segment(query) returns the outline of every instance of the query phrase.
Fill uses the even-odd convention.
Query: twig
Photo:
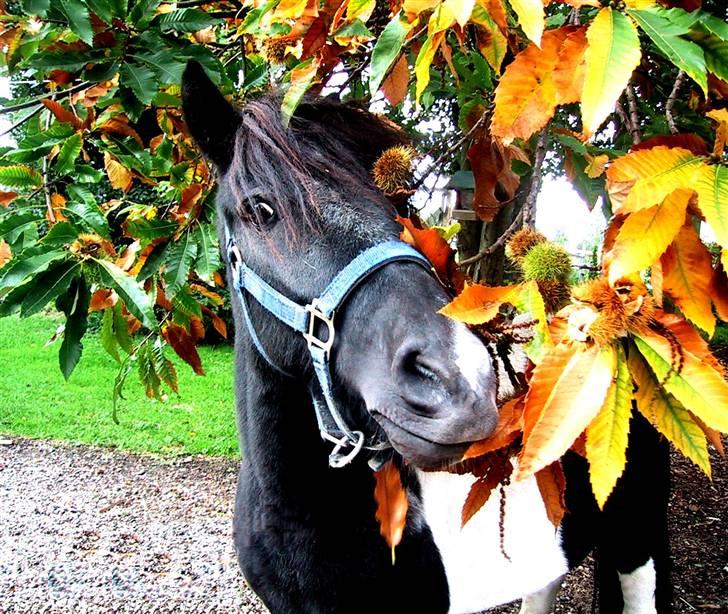
[[[43,188],[48,218],[51,224],[55,224],[57,220],[53,209],[53,205],[48,182],[48,156],[43,156],[42,165],[42,174]],[[50,111],[49,110],[46,119],[44,128],[46,132],[50,126],[52,115]]]
[[[678,93],[686,76],[685,71],[679,69],[674,85],[666,103],[665,114],[671,134],[676,134],[678,131],[673,113],[673,109],[677,98]]]
[[[11,132],[29,120],[41,111],[44,107],[43,105],[39,104],[34,110],[27,114],[17,121],[4,131],[0,133],[0,136],[3,136]]]
[[[46,99],[51,98],[51,94],[43,94],[27,101],[11,106],[0,108],[0,115],[17,111],[32,107],[41,101]],[[75,93],[91,86],[91,82],[85,81],[77,85],[62,91],[58,92],[53,95],[53,99],[57,101],[58,100],[63,99]]]
[[[546,143],[548,135],[548,125],[543,128],[538,139],[535,156],[529,191],[522,208],[523,214],[523,226],[531,228],[535,227],[535,211],[537,198],[541,185],[541,171],[546,152]]]
[[[473,256],[458,263],[458,268],[463,268],[475,263],[492,254],[497,250],[504,245],[507,240],[522,226],[523,209],[518,213],[509,227],[494,243],[488,246]]]
[[[627,130],[631,135],[631,123],[620,101],[617,101],[616,106],[616,111],[621,123]]]
[[[484,122],[490,113],[487,109],[476,122],[471,129],[444,152],[433,162],[413,185],[412,189],[417,190],[431,173],[442,164],[445,159],[451,155],[454,151],[462,146],[464,142],[468,140],[474,133]]]
[[[626,94],[629,108],[632,127],[631,133],[634,145],[641,142],[641,136],[639,128],[639,122],[637,104],[632,85],[628,83],[626,90]]]

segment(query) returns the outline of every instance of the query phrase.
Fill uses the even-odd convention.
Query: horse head
[[[183,84],[184,113],[191,135],[218,170],[218,211],[246,266],[282,295],[304,306],[321,293],[335,275],[363,251],[382,242],[399,240],[400,229],[389,201],[373,184],[371,169],[383,150],[408,141],[397,127],[361,108],[325,98],[305,99],[286,126],[282,118],[280,97],[270,94],[248,103],[239,111],[227,102],[199,64],[192,63],[186,68]],[[407,461],[424,468],[438,467],[460,457],[470,442],[490,435],[497,421],[495,374],[490,356],[480,341],[464,326],[436,313],[450,299],[440,283],[425,267],[401,260],[380,268],[354,289],[335,314],[336,334],[331,352],[332,394],[346,421],[370,437],[385,437]],[[271,363],[300,381],[312,382],[314,375],[304,338],[250,299],[249,317]],[[258,355],[254,363],[264,376],[274,376],[274,368]]]

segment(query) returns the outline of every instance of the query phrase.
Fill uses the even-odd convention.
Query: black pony
[[[497,420],[494,369],[485,347],[464,327],[435,313],[449,300],[438,281],[423,266],[402,259],[379,268],[353,289],[334,317],[336,332],[331,357],[331,395],[345,422],[372,442],[384,442],[395,449],[410,502],[406,528],[394,565],[375,518],[374,479],[367,460],[382,453],[363,451],[342,469],[329,467],[330,443],[321,439],[312,399],[316,379],[306,341],[244,292],[233,299],[236,334],[237,413],[243,458],[239,476],[233,536],[245,578],[271,612],[473,612],[527,595],[522,612],[547,613],[565,572],[599,545],[602,612],[654,612],[657,567],[657,611],[669,611],[665,522],[667,460],[663,448],[641,422],[634,420],[632,436],[645,440],[632,447],[650,460],[630,464],[604,514],[597,514],[580,457],[567,460],[569,514],[558,533],[549,524],[533,479],[509,488],[505,516],[505,558],[499,546],[498,501],[488,503],[461,531],[460,510],[473,478],[430,471],[460,457],[469,442],[488,436]],[[284,128],[277,96],[263,97],[236,111],[221,95],[199,65],[192,62],[184,73],[183,106],[192,136],[219,171],[219,231],[233,255],[282,295],[306,306],[359,254],[383,242],[399,240],[392,206],[371,182],[371,167],[384,149],[407,142],[400,129],[360,108],[321,98],[304,102]],[[234,288],[238,276],[228,266],[228,280]]]

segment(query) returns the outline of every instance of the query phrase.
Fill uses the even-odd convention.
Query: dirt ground
[[[80,446],[18,439],[0,442],[0,612],[241,612],[258,613],[266,611],[242,580],[235,560],[231,536],[231,518],[237,467],[234,461],[207,458],[161,459]],[[675,612],[728,612],[728,464],[716,457],[712,485],[688,462],[676,456],[673,466],[674,481],[671,508],[671,529],[674,558]],[[572,572],[558,599],[556,613],[590,613],[592,597],[590,562]],[[501,613],[518,611],[515,605],[497,609]]]

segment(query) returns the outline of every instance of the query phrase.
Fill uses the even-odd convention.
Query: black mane
[[[350,196],[387,204],[387,199],[374,186],[371,174],[374,163],[384,150],[394,146],[409,144],[408,136],[393,123],[369,112],[361,106],[328,98],[307,98],[300,105],[286,128],[281,115],[281,97],[277,94],[269,94],[246,104],[242,111],[241,124],[235,139],[234,157],[227,177],[230,189],[240,204],[256,193],[293,213],[289,220],[309,220],[311,211],[318,208],[313,189],[314,183],[324,184]]]

